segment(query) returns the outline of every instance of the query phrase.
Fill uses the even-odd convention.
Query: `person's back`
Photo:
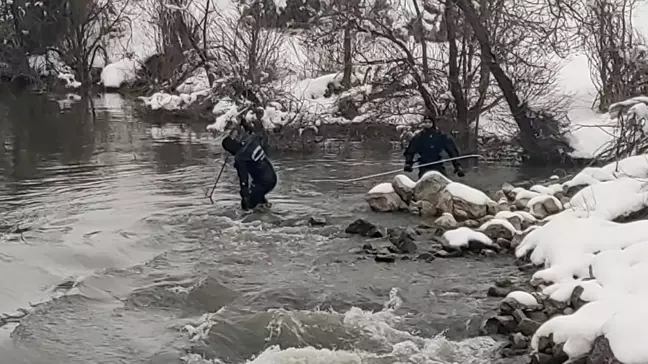
[[[276,186],[277,181],[277,177],[273,166],[260,143],[259,138],[253,134],[247,136],[241,141],[229,136],[223,140],[223,147],[235,157],[234,165],[238,174],[240,185],[240,192],[242,199],[241,206],[245,209],[252,209],[261,204],[269,204],[265,196]],[[250,186],[249,184],[249,177],[253,178]]]

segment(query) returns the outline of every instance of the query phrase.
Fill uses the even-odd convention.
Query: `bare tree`
[[[61,47],[56,49],[66,61],[77,72],[77,76],[82,84],[87,84],[91,78],[90,73],[99,51],[105,57],[106,51],[102,46],[102,41],[110,35],[119,33],[131,23],[124,13],[131,0],[123,0],[119,2],[111,0],[81,0],[75,1],[67,0],[62,15],[65,20],[66,31],[61,42]]]
[[[648,61],[648,50],[645,46],[645,41],[634,29],[632,20],[634,11],[638,4],[638,0],[595,0],[587,3],[584,8],[580,32],[589,62],[592,79],[598,91],[598,106],[601,111],[606,110],[611,104],[642,93],[648,91]]]
[[[530,160],[541,162],[563,160],[569,148],[558,128],[547,128],[544,124],[551,123],[551,115],[544,112],[533,110],[527,100],[521,100],[519,96],[519,90],[516,86],[514,80],[506,73],[505,66],[510,58],[519,59],[515,53],[509,51],[516,48],[505,47],[492,41],[494,31],[489,31],[472,4],[466,0],[457,0],[456,4],[461,9],[466,20],[471,26],[480,45],[481,57],[496,81],[519,129],[519,142]],[[521,19],[525,20],[523,38],[513,40],[519,44],[534,41],[534,47],[545,53],[563,55],[571,46],[566,40],[570,39],[569,34],[570,27],[568,18],[556,18],[549,7],[528,2],[523,4],[511,4],[516,13],[507,8],[501,8],[497,15],[515,19],[520,23]],[[505,30],[513,35],[513,30],[509,28]],[[515,24],[515,22],[506,22],[502,24]]]

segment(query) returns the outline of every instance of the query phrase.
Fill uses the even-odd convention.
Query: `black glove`
[[[456,167],[454,172],[455,172],[456,175],[458,175],[458,177],[464,177],[465,175],[465,173],[461,167]]]
[[[413,172],[413,168],[411,164],[405,164],[404,168],[404,172],[410,173],[408,172]]]

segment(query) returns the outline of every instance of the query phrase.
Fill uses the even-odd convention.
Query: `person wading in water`
[[[239,131],[234,131],[222,141],[222,145],[225,150],[234,156],[234,166],[237,171],[240,186],[241,206],[243,210],[255,209],[256,208],[268,209],[273,205],[267,201],[266,195],[274,189],[277,183],[277,177],[274,168],[260,142],[260,138],[252,133],[239,136]]]
[[[413,172],[413,165],[415,156],[419,155],[418,165],[440,161],[443,150],[448,154],[449,158],[454,158],[459,157],[459,151],[453,139],[439,130],[431,119],[426,118],[422,126],[422,130],[415,135],[409,143],[404,153],[405,159],[404,172]],[[444,164],[440,163],[419,168],[419,179],[427,172],[433,170],[437,171],[447,176]],[[456,160],[452,162],[454,169],[454,173],[460,177],[464,177],[465,173],[459,162]]]

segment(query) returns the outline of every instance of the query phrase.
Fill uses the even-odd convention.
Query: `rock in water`
[[[492,297],[504,297],[509,294],[512,290],[512,288],[508,287],[500,287],[494,286],[489,288],[487,292],[487,296]]]
[[[397,251],[401,253],[410,254],[416,252],[417,246],[414,242],[416,233],[410,229],[391,229],[390,232],[390,242],[396,247]]]
[[[376,262],[390,263],[394,263],[396,259],[396,256],[389,254],[377,254],[374,259],[375,259]]]
[[[420,216],[423,217],[433,217],[437,216],[438,212],[437,208],[430,202],[426,201],[422,200],[424,201],[417,201],[417,203],[416,203],[419,207]]]
[[[490,335],[494,335],[498,334],[503,335],[507,335],[513,332],[517,325],[514,318],[509,316],[498,316],[487,319],[482,326],[481,330],[483,334]]]
[[[355,234],[363,236],[372,238],[376,238],[383,237],[383,235],[380,231],[377,226],[362,219],[358,219],[350,224],[345,230],[346,233],[351,234]]]
[[[395,191],[391,183],[382,183],[377,185],[367,193],[366,200],[373,211],[382,212],[392,212],[396,211],[407,210],[408,206]]]
[[[408,204],[411,202],[414,195],[414,189],[417,184],[405,175],[401,174],[395,176],[392,182],[392,186],[394,190],[405,203]]]
[[[317,216],[311,216],[308,221],[310,226],[323,226],[327,225],[327,221],[325,217]]]
[[[443,213],[434,223],[439,226],[447,230],[456,228],[457,226],[457,222],[452,214],[448,213]]]
[[[594,340],[593,347],[589,355],[586,364],[623,364],[614,355],[610,346],[609,340],[602,335]]]
[[[414,188],[414,199],[417,201],[426,201],[430,203],[434,206],[437,206],[441,193],[451,181],[440,173],[436,171],[429,171],[422,176],[417,182]]]
[[[442,192],[440,196],[437,208],[443,211],[451,214],[456,218],[460,220],[472,219],[477,220],[489,215],[489,212],[494,211],[495,202],[482,192],[466,185],[459,183],[453,182],[448,184]]]
[[[529,340],[527,337],[520,333],[516,333],[512,335],[511,336],[509,340],[510,340],[512,349],[526,349],[528,346]]]

